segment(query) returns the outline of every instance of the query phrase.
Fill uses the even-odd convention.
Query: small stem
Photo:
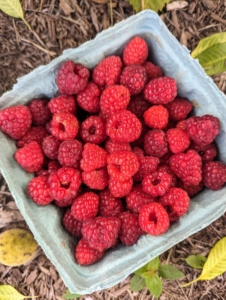
[[[30,30],[32,30],[30,26],[24,18],[22,18],[22,19],[29,29]]]

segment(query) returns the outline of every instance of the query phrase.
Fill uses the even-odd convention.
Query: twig
[[[110,0],[110,16],[111,22],[111,26],[113,26],[113,11],[112,4],[112,0]]]
[[[218,21],[225,25],[226,25],[226,20],[225,20],[221,18],[217,15],[213,13],[212,12],[211,16],[214,20]]]
[[[29,40],[22,38],[21,37],[21,41],[25,41],[24,42],[32,44],[34,46],[45,53],[50,55],[51,56],[56,56],[56,52],[52,51],[49,50],[44,48]]]
[[[169,251],[169,252],[168,256],[166,260],[166,264],[168,264],[169,261],[172,253],[173,248],[172,247]]]

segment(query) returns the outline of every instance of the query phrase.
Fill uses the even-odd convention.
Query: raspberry
[[[42,145],[42,149],[44,153],[46,156],[47,157],[52,160],[56,160],[58,157],[58,150],[61,143],[61,141],[54,136],[50,135],[43,139]]]
[[[74,218],[72,214],[71,209],[67,209],[63,216],[62,220],[62,224],[67,231],[74,236],[79,237],[81,236],[82,225],[83,223]]]
[[[48,106],[52,114],[56,114],[61,113],[63,112],[68,113],[75,115],[76,113],[76,102],[74,97],[73,96],[61,95],[55,98],[52,98],[48,104]]]
[[[190,139],[186,131],[183,130],[178,128],[171,128],[173,129],[169,129],[166,134],[167,140],[168,141],[170,150],[175,154],[183,152],[189,147],[190,143]]]
[[[170,164],[164,164],[162,161],[160,165],[158,165],[158,171],[159,175],[161,173],[167,173],[171,175],[172,179],[171,187],[176,187],[177,185],[177,181],[178,181],[176,176],[171,169],[169,165]]]
[[[110,178],[108,184],[108,185],[110,192],[114,197],[119,198],[125,197],[125,196],[129,194],[132,188],[133,184],[133,180],[131,177],[129,180],[122,182],[120,182],[111,177]]]
[[[143,191],[142,185],[136,185],[135,187],[134,185],[130,193],[126,196],[126,200],[127,208],[136,213],[139,213],[141,208],[146,204],[154,202],[155,198],[148,194]]]
[[[177,123],[175,127],[175,128],[179,128],[186,131],[186,121],[188,120],[184,119],[186,120],[182,120],[178,122]]]
[[[34,141],[38,142],[41,145],[43,141],[43,139],[47,136],[47,132],[45,128],[41,126],[33,126],[28,129],[28,130],[25,134],[25,135],[20,138],[16,143],[17,147],[22,147],[31,142]]]
[[[47,205],[53,201],[53,199],[50,195],[49,193],[49,189],[47,181],[48,181],[48,176],[37,176],[39,177],[35,177],[28,183],[27,190],[30,197],[35,203],[41,206]]]
[[[72,216],[76,219],[80,221],[85,221],[93,218],[97,215],[99,203],[99,199],[98,195],[92,192],[87,192],[83,194],[75,199],[72,204],[71,209]]]
[[[204,186],[212,190],[218,190],[222,188],[222,187],[226,181],[226,165],[219,161],[212,161],[204,163],[203,168],[203,182]]]
[[[107,189],[103,191],[100,191],[99,196],[99,215],[103,217],[116,217],[124,210],[122,200],[111,195],[110,191]]]
[[[91,116],[82,122],[80,133],[81,137],[85,142],[99,144],[103,142],[107,137],[106,132],[106,128],[105,123],[100,116]]]
[[[100,105],[99,104],[100,100],[99,98],[100,94],[100,90],[97,85],[93,82],[89,82],[87,86],[81,91],[78,93],[77,98],[77,102],[80,107],[86,111],[90,113],[98,113],[100,109]]]
[[[58,88],[59,92],[64,95],[70,95],[77,94],[87,86],[90,73],[88,69],[84,66],[81,64],[68,60],[69,61],[64,62],[58,71],[56,81]]]
[[[176,81],[172,78],[166,76],[151,80],[146,86],[144,90],[144,98],[153,104],[166,104],[173,101],[177,94],[177,86]]]
[[[61,166],[58,161],[53,161],[53,160],[46,163],[45,164],[45,160],[43,166],[42,165],[42,169],[39,170],[39,171],[35,173],[37,177],[38,176],[49,176],[49,174],[53,173],[58,170],[58,169],[62,167]]]
[[[119,218],[121,222],[121,227],[119,233],[119,238],[124,245],[129,246],[130,246],[136,243],[138,239],[143,233],[143,232],[140,227],[138,220],[138,214],[132,213],[128,211],[124,211],[126,212],[122,212],[119,216]]]
[[[100,216],[90,220],[84,222],[82,230],[83,238],[88,242],[89,246],[99,251],[102,251],[107,249],[113,246],[115,243],[118,236],[121,223],[120,219],[116,217],[109,217],[105,218]]]
[[[113,178],[118,181],[123,182],[130,179],[138,170],[140,165],[137,156],[133,153],[129,151],[118,151],[108,155],[107,160],[107,166],[108,174]]]
[[[193,142],[192,142],[189,148],[189,149],[193,149],[193,150],[197,151],[202,158],[202,161],[205,162],[214,160],[214,159],[217,155],[217,149],[214,143],[209,144],[206,146],[202,147],[198,145]]]
[[[136,36],[130,40],[126,45],[123,51],[123,61],[125,65],[138,64],[143,64],[147,58],[148,54],[148,46],[145,40],[142,38],[138,36]]]
[[[97,83],[100,86],[110,86],[119,83],[120,73],[121,73],[122,63],[120,58],[121,57],[112,55],[113,56],[109,56],[104,59],[95,67],[93,71],[92,78],[96,84]]]
[[[141,122],[142,126],[141,133],[138,139],[136,139],[133,143],[132,141],[132,146],[134,147],[139,146],[137,147],[142,147],[143,149],[144,143],[144,138],[149,129],[149,127],[144,124],[144,120],[142,118]]]
[[[20,166],[28,172],[32,173],[33,172],[39,171],[41,169],[44,162],[44,155],[40,145],[35,141],[32,142],[17,150],[14,155],[15,159]]]
[[[58,149],[58,155],[57,157],[59,162],[62,166],[67,167],[78,168],[79,166],[79,162],[82,157],[82,147],[83,149],[82,143],[75,139],[67,139],[61,143]]]
[[[107,163],[107,152],[102,148],[97,145],[89,143],[86,143],[84,146],[82,154],[82,158],[80,162],[80,166],[83,171],[90,171],[104,167]]]
[[[147,233],[151,235],[157,236],[162,234],[167,231],[170,225],[170,222],[168,214],[161,204],[155,202],[143,206],[140,211],[139,218],[139,224],[142,230]]]
[[[167,110],[164,106],[160,105],[154,105],[144,112],[144,116],[143,114],[145,124],[151,128],[158,129],[165,129],[168,123],[169,115]]]
[[[160,158],[161,157],[165,155],[168,151],[168,144],[166,139],[166,135],[163,130],[157,129],[152,129],[154,130],[149,130],[146,134],[144,138],[144,150],[146,155],[155,156]]]
[[[170,166],[175,175],[181,179],[185,184],[190,185],[197,185],[201,182],[202,178],[202,160],[198,153],[193,150],[189,150],[185,153],[181,153],[173,155],[170,158]]]
[[[0,128],[3,132],[7,133],[10,137],[17,140],[18,139],[22,138],[26,133],[30,127],[32,122],[32,116],[30,111],[28,107],[26,106],[20,105],[16,105],[18,106],[14,106],[6,108],[0,111]]]
[[[90,265],[98,261],[103,257],[104,253],[104,251],[99,251],[90,247],[86,241],[82,238],[78,243],[75,250],[75,258],[78,264],[81,265]]]
[[[32,122],[34,125],[41,126],[45,125],[51,118],[51,113],[48,107],[48,101],[44,99],[33,99],[28,105],[28,107],[30,110],[32,117]]]
[[[143,115],[145,111],[149,108],[151,104],[147,101],[144,99],[142,95],[133,95],[131,98],[130,102],[127,108],[130,111],[137,116],[138,119],[143,118]]]
[[[105,143],[105,147],[104,147],[106,151],[110,154],[117,151],[131,151],[131,147],[129,143],[122,143],[111,140],[113,139],[108,138]]]
[[[167,109],[168,110],[170,119],[175,120],[173,121],[178,121],[186,119],[188,115],[191,111],[193,107],[192,103],[188,100],[184,98],[176,97],[173,101],[165,105],[165,106]]]
[[[193,197],[194,196],[203,190],[204,187],[202,182],[201,182],[197,185],[196,186],[192,185],[188,185],[184,184],[181,180],[179,180],[177,186],[177,187],[182,189],[186,191],[189,196],[189,197]]]
[[[148,81],[155,79],[156,79],[163,76],[163,73],[160,67],[158,66],[156,66],[152,63],[148,61],[147,61],[145,62],[144,62],[142,66],[144,67],[147,75]]]
[[[109,137],[113,140],[118,142],[122,142],[129,143],[138,139],[141,133],[142,126],[140,121],[138,119],[134,114],[127,110],[122,110],[111,116],[109,118],[107,121],[106,128],[106,132]]]
[[[120,79],[120,84],[126,87],[129,91],[131,95],[135,95],[141,93],[143,90],[147,81],[147,75],[145,69],[145,68],[140,65],[136,65],[135,64],[127,66],[122,70],[122,73]]]
[[[105,189],[108,185],[108,180],[109,178],[108,173],[106,167],[104,167],[99,169],[90,171],[82,172],[82,179],[83,183],[87,185],[88,187],[92,189],[101,190]]]
[[[79,123],[76,117],[73,115],[69,113],[60,113],[53,115],[53,117],[50,126],[51,131],[52,135],[56,137],[60,140],[73,139],[75,138],[78,132],[79,128]]]
[[[117,113],[118,111],[125,110],[130,100],[130,95],[129,91],[126,86],[118,85],[114,85],[106,88],[103,92],[100,98],[100,107],[101,111],[105,114],[110,115]]]
[[[171,222],[175,222],[176,221],[187,212],[190,204],[190,199],[186,191],[182,190],[184,189],[173,187],[175,188],[170,188],[164,196],[160,197],[160,202],[166,210],[168,213]]]

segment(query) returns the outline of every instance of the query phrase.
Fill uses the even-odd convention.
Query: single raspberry
[[[30,111],[28,107],[26,106],[20,105],[16,105],[18,106],[14,106],[6,108],[0,111],[0,128],[3,132],[7,133],[10,137],[17,140],[18,139],[22,138],[26,133],[30,127],[32,122],[32,116]]]
[[[83,194],[75,199],[72,204],[71,209],[72,216],[76,219],[83,222],[84,221],[94,218],[97,214],[99,205],[99,199],[98,195],[92,192],[87,192]]]
[[[140,165],[137,156],[133,152],[127,151],[118,151],[108,155],[107,160],[107,166],[108,174],[116,180],[122,182],[123,182],[130,179],[138,170]]]
[[[204,187],[202,182],[201,182],[197,185],[196,186],[192,185],[188,185],[184,184],[181,180],[178,180],[177,187],[182,189],[186,191],[190,198],[191,197],[192,197],[196,195],[203,190]]]
[[[141,133],[138,139],[137,138],[134,142],[133,141],[131,145],[134,147],[142,147],[143,149],[144,145],[144,138],[146,134],[150,128],[146,125],[145,124],[143,119],[140,119],[142,126]]]
[[[103,142],[107,137],[106,132],[106,127],[105,123],[100,116],[91,116],[82,122],[80,133],[81,137],[84,141],[84,142],[89,143],[99,144]]]
[[[35,172],[36,176],[48,176],[56,171],[60,168],[61,168],[61,166],[58,161],[51,160],[47,162],[44,161],[44,163],[42,167],[39,171]]]
[[[129,143],[138,139],[141,133],[142,125],[140,121],[138,119],[134,114],[127,110],[122,110],[109,117],[107,121],[106,128],[106,132],[109,137],[113,140],[118,142],[122,142]]]
[[[205,162],[209,161],[213,161],[214,159],[217,155],[217,148],[215,144],[214,143],[208,144],[209,145],[203,147],[198,145],[193,142],[192,142],[190,146],[189,145],[189,149],[193,149],[193,150],[197,151],[202,158],[202,161]]]
[[[80,162],[80,166],[83,171],[90,171],[104,167],[107,163],[107,152],[102,148],[97,145],[89,143],[86,143],[84,146],[82,154],[82,158]]]
[[[82,194],[82,190],[80,186],[79,190],[78,190],[74,192],[74,196],[73,199],[67,198],[62,199],[60,200],[56,200],[55,198],[54,204],[57,206],[62,208],[69,207],[72,205],[74,199]]]
[[[159,129],[152,129],[154,130],[149,130],[146,134],[144,138],[144,150],[146,155],[155,156],[160,158],[161,157],[165,155],[168,151],[168,144],[166,139],[166,135],[164,131]]]
[[[203,115],[201,118],[204,120],[210,120],[212,122],[213,128],[213,134],[215,137],[219,134],[220,130],[220,120],[216,117],[212,115],[206,114],[207,115]]]
[[[130,111],[137,116],[138,119],[143,118],[143,115],[145,111],[149,108],[150,108],[151,104],[143,98],[143,95],[139,94],[141,95],[134,95],[132,96],[129,104],[127,108]]]
[[[177,121],[175,128],[179,128],[186,131],[186,121],[188,120],[184,119],[186,120],[182,120],[178,122]]]
[[[28,105],[28,107],[30,110],[32,117],[32,123],[35,125],[40,126],[44,126],[50,119],[51,121],[51,113],[48,106],[48,101],[44,99],[33,99]]]
[[[71,234],[74,236],[79,237],[81,237],[82,233],[81,235],[82,225],[83,223],[74,218],[72,214],[71,209],[67,209],[63,216],[62,220],[62,224],[65,229]]]
[[[133,65],[126,66],[122,71],[120,79],[120,84],[126,87],[129,91],[131,95],[135,95],[141,93],[143,90],[147,81],[147,75],[145,69],[145,68],[140,65],[133,64]]]
[[[142,230],[147,233],[151,235],[157,236],[162,234],[167,231],[170,225],[170,220],[167,212],[164,207],[160,204],[156,202],[155,202],[143,206],[140,211],[139,218],[139,224]]]
[[[97,85],[101,86],[109,86],[114,85],[119,83],[119,81],[122,65],[121,57],[112,55],[105,58],[101,61],[98,64],[94,69],[92,74],[92,78]]]
[[[143,149],[137,146],[136,146],[132,148],[132,152],[137,155],[139,162],[141,159],[141,162],[144,157],[145,156],[144,151]]]
[[[107,151],[109,155],[110,154],[114,152],[121,151],[131,151],[131,147],[129,143],[122,143],[111,140],[113,139],[108,138],[105,143],[105,147],[104,147],[106,151]]]
[[[189,150],[185,153],[181,153],[173,155],[170,158],[170,167],[177,177],[181,179],[185,184],[190,185],[197,185],[201,182],[202,178],[202,160],[200,156],[196,151],[192,150]]]
[[[188,115],[191,111],[193,107],[192,103],[187,99],[179,97],[176,97],[173,101],[165,105],[165,106],[167,109],[168,110],[170,119],[175,120],[173,121],[178,121],[186,119]]]
[[[70,95],[77,94],[87,86],[90,73],[88,69],[89,68],[87,68],[81,64],[68,60],[68,61],[64,62],[60,68],[59,68],[56,80],[59,92],[64,95]]]
[[[105,168],[104,166],[103,168],[97,169],[90,171],[82,172],[82,180],[85,185],[92,189],[101,190],[105,189],[108,185],[108,181],[109,177],[106,166]]]
[[[119,198],[125,197],[125,196],[129,194],[132,188],[133,184],[133,180],[131,177],[130,179],[123,182],[120,182],[111,177],[110,178],[108,184],[108,185],[110,192],[114,197]]]
[[[148,61],[147,61],[142,64],[142,65],[145,69],[147,75],[148,81],[155,79],[156,79],[163,76],[163,73],[160,67],[155,65],[152,63]]]
[[[87,86],[81,91],[77,94],[77,102],[80,107],[86,111],[90,113],[98,113],[100,109],[100,105],[99,104],[100,100],[99,98],[101,93],[100,90],[97,85],[93,82],[89,82]]]
[[[109,189],[105,189],[107,190],[101,191],[99,193],[99,215],[103,217],[117,217],[124,209],[122,201],[120,198],[117,198],[111,195]]]
[[[158,165],[158,171],[159,175],[161,173],[167,173],[171,175],[172,179],[171,187],[176,187],[178,182],[178,180],[176,176],[172,170],[171,169],[169,165],[170,164],[166,164],[162,162],[160,163],[162,164]]]
[[[176,81],[172,78],[165,76],[150,81],[146,86],[144,90],[144,98],[153,104],[166,104],[173,101],[177,94],[177,86]]]
[[[67,167],[78,168],[79,166],[80,161],[82,157],[82,151],[83,147],[81,142],[75,139],[68,139],[60,143],[58,150],[58,155],[57,157],[59,162],[62,166]]]
[[[145,40],[142,38],[138,36],[136,36],[130,40],[126,45],[123,51],[123,61],[125,65],[138,64],[143,64],[147,58],[148,54],[148,46]]]
[[[226,181],[226,165],[219,161],[212,161],[204,163],[203,168],[203,182],[204,186],[212,190],[218,190],[222,188],[222,187]]]
[[[59,140],[59,139],[52,135],[49,135],[43,139],[42,145],[42,149],[44,153],[46,156],[47,157],[52,160],[56,160],[58,157],[58,150],[60,145],[62,141]]]
[[[136,243],[138,239],[143,233],[143,232],[140,227],[138,220],[138,214],[132,213],[128,211],[124,211],[126,212],[122,212],[119,216],[120,222],[121,220],[121,225],[119,233],[119,238],[124,245],[129,246],[130,246]]]
[[[183,130],[178,128],[171,128],[173,129],[169,129],[166,133],[167,141],[168,141],[170,150],[175,154],[184,152],[189,146],[190,144],[190,139],[186,131]]]
[[[20,138],[17,142],[16,144],[18,148],[22,147],[31,142],[34,141],[38,142],[41,146],[42,143],[44,138],[47,136],[47,132],[45,128],[41,126],[33,126],[28,129],[28,130],[25,134],[25,135]]]
[[[141,208],[145,205],[149,203],[151,203],[155,201],[155,198],[153,197],[149,194],[143,191],[143,189],[142,185],[136,185],[135,187],[134,185],[130,193],[126,196],[126,200],[127,208],[136,213],[139,213]]]
[[[115,243],[119,233],[121,222],[119,218],[115,217],[110,217],[106,218],[102,217],[99,216],[94,219],[91,219],[85,222],[84,222],[82,230],[83,238],[88,242],[89,246],[99,251],[102,251],[107,249],[113,246]]]
[[[98,261],[103,257],[104,253],[104,251],[99,251],[90,247],[88,243],[82,238],[78,243],[75,250],[75,258],[78,264],[81,265],[90,265],[97,262]]]
[[[41,146],[35,141],[25,145],[24,147],[20,148],[16,151],[14,155],[15,159],[20,166],[28,172],[32,173],[33,172],[39,171],[41,169],[44,162],[44,155]]]
[[[28,184],[27,188],[28,194],[33,201],[37,204],[41,206],[47,205],[53,201],[53,199],[50,195],[49,193],[48,180],[48,176],[37,176],[39,177],[34,177]]]
[[[169,115],[167,110],[164,106],[160,105],[154,105],[144,112],[144,116],[143,114],[145,124],[151,128],[158,129],[165,129],[168,123]]]
[[[60,140],[73,139],[75,138],[78,132],[79,128],[79,123],[76,117],[73,115],[69,113],[60,113],[53,115],[53,117],[50,126],[51,131],[52,135],[56,137]]]
[[[56,114],[61,113],[63,112],[68,113],[75,115],[76,113],[76,102],[74,96],[62,95],[57,96],[59,97],[53,98],[49,101],[48,106],[52,114]]]

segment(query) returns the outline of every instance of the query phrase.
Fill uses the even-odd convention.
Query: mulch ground
[[[134,14],[134,10],[128,1],[112,0],[40,0],[22,0],[26,20],[32,28],[31,32],[21,20],[12,18],[0,12],[0,96],[6,91],[11,89],[17,78],[26,74],[38,66],[49,63],[52,59],[61,54],[64,49],[77,47],[86,41],[95,37],[97,33]],[[161,255],[160,259],[162,263],[167,262],[174,265],[184,273],[186,277],[179,281],[164,281],[162,294],[160,300],[176,299],[181,300],[206,300],[225,299],[226,291],[226,273],[213,280],[198,282],[186,288],[182,289],[179,284],[190,281],[197,277],[201,272],[188,266],[182,259],[191,254],[207,255],[212,247],[218,240],[226,235],[226,214],[203,230],[191,236]],[[161,13],[161,17],[169,29],[180,42],[189,49],[193,50],[202,38],[218,32],[226,31],[226,5],[224,0],[197,0],[193,1],[182,1],[185,7],[174,10],[167,8]],[[7,267],[0,264],[0,284],[9,284],[25,295],[40,295],[38,299],[61,300],[66,288],[57,271],[40,248],[35,257],[29,264],[18,267]],[[4,179],[0,173],[0,232],[13,227],[28,227],[17,208]],[[130,277],[117,285],[102,291],[80,297],[80,299],[92,300],[103,299],[121,299],[129,300],[154,299],[147,289],[132,293],[129,288]],[[226,72],[212,78],[221,91],[226,92]]]

